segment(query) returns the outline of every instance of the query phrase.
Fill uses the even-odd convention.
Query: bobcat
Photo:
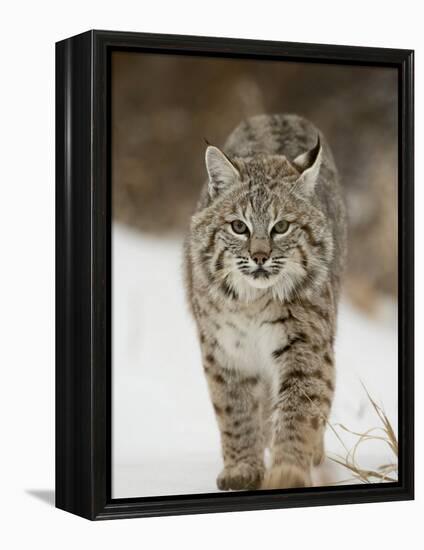
[[[220,490],[265,489],[310,486],[311,482],[311,467],[321,462],[324,455],[323,435],[331,406],[335,383],[334,344],[338,300],[346,253],[346,218],[337,172],[330,149],[324,137],[312,123],[297,115],[258,115],[240,124],[229,137],[222,151],[211,144],[207,147],[205,157],[208,179],[193,217],[185,247],[185,274],[189,301],[198,329],[204,368],[220,432],[224,465],[216,483]],[[271,462],[265,467],[265,451],[268,447]]]

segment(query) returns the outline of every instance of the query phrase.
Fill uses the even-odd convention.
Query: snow
[[[112,497],[119,498],[216,492],[215,479],[222,465],[219,446],[219,436],[200,362],[200,354],[194,324],[187,309],[182,278],[182,243],[180,238],[160,238],[134,232],[119,224],[113,223],[113,290],[112,445]],[[383,304],[378,317],[372,320],[343,300],[340,309],[338,335],[336,342],[337,384],[331,420],[332,425],[340,423],[355,431],[364,431],[379,424],[376,414],[369,403],[361,380],[372,396],[384,409],[396,429],[397,423],[397,333],[395,304]],[[392,461],[389,449],[384,442],[367,442],[360,449],[358,459],[362,467],[375,467]],[[315,485],[333,483],[351,477],[347,471],[328,460],[314,474]],[[329,428],[326,434],[327,454],[343,452],[340,443]],[[336,427],[349,449],[358,439]]]

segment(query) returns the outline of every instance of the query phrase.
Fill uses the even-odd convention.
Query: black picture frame
[[[92,520],[150,516],[405,500],[412,499],[414,494],[414,395],[413,380],[414,288],[413,181],[414,171],[413,84],[413,51],[407,50],[244,40],[236,39],[99,31],[90,31],[56,43],[56,507]],[[111,500],[111,192],[110,159],[111,140],[110,117],[110,59],[113,50],[125,50],[205,56],[289,60],[393,67],[397,69],[399,81],[399,302],[398,319],[399,341],[399,481],[395,483],[268,491],[255,491],[122,499]]]

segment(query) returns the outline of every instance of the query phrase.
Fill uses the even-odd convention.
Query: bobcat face
[[[206,156],[210,182],[211,203],[209,209],[208,232],[214,234],[212,253],[211,272],[215,279],[222,280],[241,295],[249,293],[249,289],[272,289],[277,296],[286,297],[295,292],[303,282],[320,279],[326,274],[326,268],[331,257],[331,242],[324,215],[312,205],[313,183],[309,178],[316,178],[317,172],[306,174],[307,169],[302,173],[283,156],[258,156],[253,159],[231,161],[216,148],[209,147]],[[327,247],[316,245],[324,239]]]

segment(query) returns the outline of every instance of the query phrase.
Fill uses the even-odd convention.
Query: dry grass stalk
[[[352,479],[365,483],[388,482],[396,482],[398,474],[398,441],[392,426],[383,409],[372,398],[363,383],[362,385],[367,395],[367,396],[382,425],[371,428],[365,432],[357,432],[350,429],[340,423],[333,425],[327,420],[328,425],[344,448],[346,452],[345,456],[340,455],[330,456],[327,458],[349,470],[354,475]],[[357,460],[357,453],[360,446],[367,441],[382,441],[386,443],[390,449],[393,455],[393,461],[389,463],[381,465],[376,470],[361,468]],[[358,437],[354,446],[350,449],[347,448],[336,428],[337,427],[346,432]],[[337,483],[347,483],[344,480]]]

